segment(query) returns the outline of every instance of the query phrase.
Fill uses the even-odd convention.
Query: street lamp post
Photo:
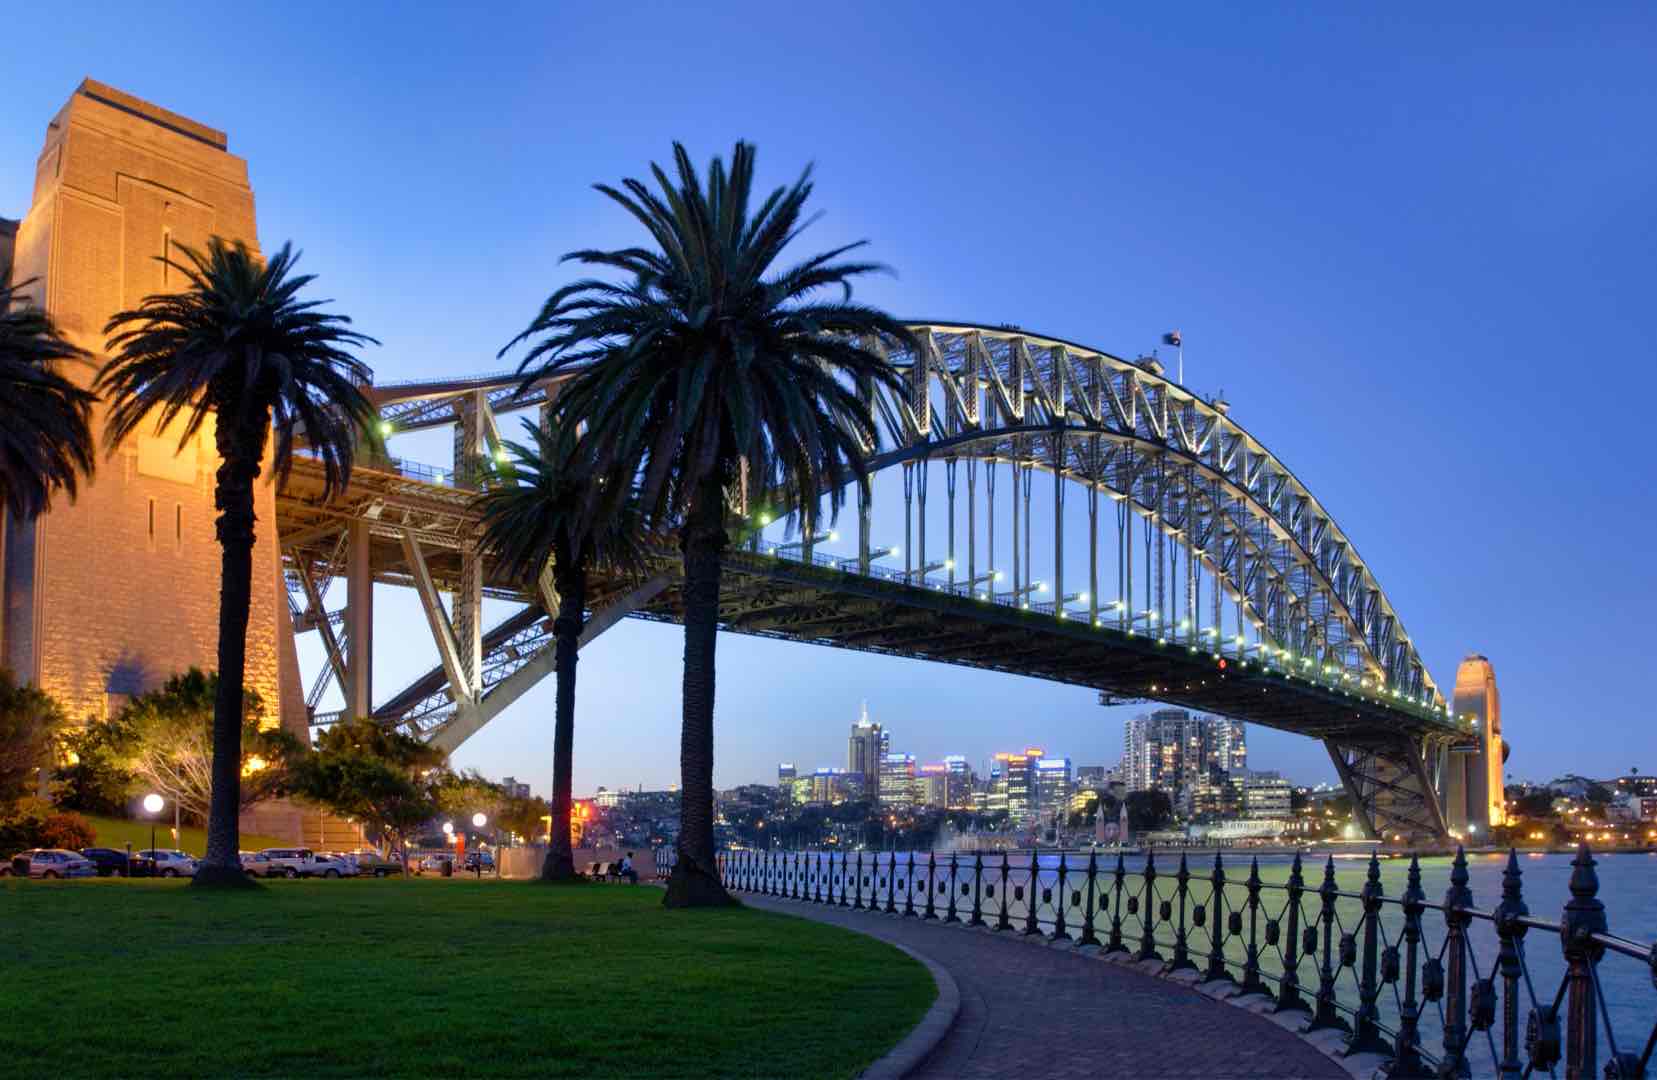
[[[483,812],[476,812],[472,818],[472,823],[475,829],[481,830],[488,824],[488,818]],[[482,864],[481,851],[477,853],[475,867],[475,875],[477,880],[481,881]]]
[[[149,793],[143,800],[143,808],[151,816],[151,876],[153,876],[156,863],[155,848],[155,840],[156,820],[164,805],[164,800],[159,794]]]

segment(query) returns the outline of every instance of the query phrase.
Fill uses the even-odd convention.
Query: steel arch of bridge
[[[1134,361],[1006,327],[921,322],[912,326],[918,347],[889,357],[904,375],[902,391],[862,387],[879,435],[869,450],[874,471],[902,473],[905,511],[902,553],[874,547],[872,507],[860,499],[855,556],[817,552],[825,537],[768,540],[756,495],[747,553],[735,557],[721,615],[727,629],[1025,673],[1090,686],[1117,698],[1156,698],[1322,737],[1370,832],[1444,833],[1435,775],[1450,745],[1468,738],[1467,724],[1452,715],[1376,578],[1337,523],[1287,467],[1230,416],[1225,401],[1203,398],[1166,378],[1155,360]],[[279,523],[297,628],[322,631],[329,661],[309,698],[314,708],[328,679],[338,680],[353,711],[368,713],[365,670],[372,664],[371,620],[325,609],[324,594],[332,578],[382,580],[413,587],[421,597],[441,663],[371,711],[452,749],[550,671],[550,640],[542,613],[553,603],[546,577],[531,595],[495,578],[477,544],[466,489],[486,480],[501,440],[498,412],[548,404],[553,389],[540,385],[520,395],[516,376],[503,373],[459,380],[377,385],[372,392],[388,431],[454,427],[453,469],[388,462],[362,472],[344,498],[323,505],[301,474],[279,498]],[[596,591],[596,632],[625,616],[677,618],[676,567],[665,567],[642,588],[619,582]],[[1065,491],[1087,499],[1089,576],[1086,593],[1064,591]],[[1012,520],[1010,583],[994,557],[997,476],[1012,478],[1001,490]],[[1030,483],[1037,472],[1053,478],[1053,527],[1032,536]],[[928,552],[927,503],[935,472],[943,475],[948,529],[942,545]],[[1108,604],[1100,594],[1099,541],[1115,530],[1116,595]],[[485,594],[521,600],[530,606],[487,631],[480,622]],[[1038,537],[1051,559],[1051,600],[1043,600],[1033,570]],[[979,478],[984,488],[987,560],[978,565]],[[963,479],[967,522],[965,551],[956,541]]]
[[[936,324],[914,326],[920,349],[891,357],[908,378],[904,397],[870,393],[885,441],[872,462],[875,469],[927,459],[974,457],[1040,470],[1126,500],[1143,522],[1155,523],[1196,553],[1274,646],[1357,670],[1416,700],[1442,708],[1444,701],[1379,583],[1331,515],[1279,459],[1230,417],[1226,402],[1206,399],[1163,377],[1156,362],[1126,360],[1066,342],[1009,329]]]

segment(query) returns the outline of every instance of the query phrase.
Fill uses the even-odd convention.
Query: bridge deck
[[[725,629],[735,632],[992,670],[1081,686],[1124,698],[1161,701],[1354,746],[1391,745],[1401,737],[1459,738],[1463,726],[1434,710],[1394,700],[1246,657],[1218,655],[1178,641],[1167,642],[1115,628],[975,599],[962,589],[922,586],[829,565],[735,549],[728,553],[720,613]],[[412,478],[390,468],[359,469],[348,492],[327,505],[320,502],[320,475],[302,459],[278,499],[278,530],[288,563],[321,571],[335,558],[345,529],[353,519],[369,525],[374,580],[407,586],[412,580],[400,535],[411,531],[425,543],[429,573],[439,588],[450,588],[459,576],[462,548],[477,526],[467,492]],[[682,619],[680,583],[677,579],[633,616],[676,623]],[[537,599],[484,564],[484,591],[499,598],[533,604]],[[441,668],[402,692],[391,702],[412,702],[442,689]],[[627,589],[626,581],[595,581],[594,608]],[[502,638],[523,629],[532,614],[493,634]]]

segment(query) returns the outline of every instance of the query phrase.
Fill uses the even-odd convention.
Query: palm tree
[[[507,471],[513,479],[488,489],[476,499],[482,521],[482,545],[494,554],[498,568],[516,580],[534,583],[549,563],[558,600],[553,624],[556,686],[550,844],[540,877],[545,881],[568,881],[577,879],[571,847],[571,809],[577,651],[585,622],[589,571],[600,566],[635,574],[645,567],[648,555],[636,503],[630,500],[598,522],[583,513],[588,500],[587,477],[581,469],[575,424],[555,421],[544,427],[525,422],[531,444],[506,443],[514,461]]]
[[[0,264],[0,507],[20,519],[29,519],[47,509],[53,492],[61,490],[74,500],[79,475],[93,473],[96,452],[90,426],[91,405],[97,399],[58,371],[58,363],[87,355],[61,337],[46,312],[26,302],[20,294],[33,279],[8,286],[10,269]]]
[[[347,317],[319,310],[328,301],[302,300],[298,294],[314,277],[292,273],[298,257],[287,244],[266,262],[238,242],[233,247],[214,237],[204,254],[180,245],[183,261],[164,260],[189,283],[182,292],[147,296],[138,308],[116,313],[105,327],[112,358],[96,382],[112,404],[105,435],[110,451],[148,422],[158,432],[181,420],[180,447],[196,435],[210,415],[219,459],[215,490],[216,528],[221,551],[217,693],[214,708],[212,784],[206,856],[194,885],[246,884],[238,858],[238,799],[246,636],[251,591],[251,553],[255,538],[254,486],[274,431],[273,474],[284,478],[291,466],[297,431],[324,471],[326,499],[348,482],[356,444],[374,410],[359,388],[371,379],[370,369],[347,350],[376,341],[350,329]]]
[[[657,191],[634,179],[596,189],[628,211],[648,231],[653,246],[571,252],[565,259],[626,276],[623,281],[580,280],[552,294],[533,323],[511,344],[534,339],[520,369],[529,380],[568,368],[579,371],[561,397],[566,416],[585,421],[594,470],[609,479],[592,513],[604,514],[632,485],[649,520],[678,527],[683,561],[685,638],[681,740],[682,804],[678,857],[666,898],[669,907],[733,903],[719,883],[714,854],[712,776],[716,638],[722,565],[732,496],[762,491],[799,516],[803,529],[814,530],[822,491],[837,514],[848,482],[866,483],[865,454],[876,438],[872,418],[860,394],[875,383],[901,384],[875,342],[907,342],[907,330],[889,314],[851,302],[851,280],[881,266],[841,259],[859,243],[824,252],[779,272],[772,267],[805,225],[801,211],[812,190],[809,167],[792,186],[776,189],[752,208],[754,149],[739,141],[729,170],[715,157],[703,183],[682,146],[674,144],[677,179],[652,165]],[[818,299],[822,289],[840,290],[838,298]]]

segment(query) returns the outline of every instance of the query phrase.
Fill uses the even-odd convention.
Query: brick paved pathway
[[[1268,1020],[1211,999],[1193,989],[1087,955],[1019,940],[1013,933],[992,934],[931,922],[742,894],[744,904],[854,929],[922,953],[948,970],[959,984],[963,1004],[957,1024],[915,1076],[930,1078],[981,1077],[1008,1078],[1248,1078],[1311,1077],[1350,1080],[1347,1072],[1312,1046]]]

